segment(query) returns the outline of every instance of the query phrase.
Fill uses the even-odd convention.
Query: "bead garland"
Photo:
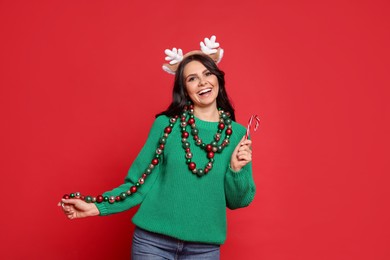
[[[134,186],[131,186],[130,189],[125,192],[123,192],[116,196],[107,196],[99,195],[95,197],[89,196],[84,196],[77,192],[63,195],[63,199],[79,199],[83,200],[88,203],[98,203],[107,202],[112,203],[122,201],[124,200],[136,192],[144,183],[147,176],[151,174],[154,168],[159,164],[159,160],[163,152],[168,137],[171,132],[173,127],[177,121],[178,116],[174,116],[169,119],[169,126],[165,127],[163,136],[159,140],[158,145],[156,149],[154,157],[149,165],[145,171],[141,176]]]
[[[229,145],[230,141],[229,140],[232,133],[232,128],[231,124],[230,113],[219,110],[219,116],[220,116],[217,133],[214,136],[214,141],[208,144],[204,143],[199,136],[199,131],[197,128],[195,123],[194,108],[192,104],[185,107],[180,119],[181,123],[180,125],[181,127],[182,146],[185,152],[186,162],[190,171],[200,177],[208,173],[212,169],[214,161],[214,157],[215,153],[221,153],[225,147]],[[197,168],[196,164],[192,160],[193,155],[191,154],[190,144],[187,139],[190,135],[191,133],[196,145],[202,149],[206,151],[206,155],[209,161],[204,168]],[[225,133],[226,135],[224,140],[220,144],[222,132],[226,127]],[[188,125],[192,129],[188,132],[187,130]]]
[[[186,162],[190,171],[200,177],[208,173],[213,167],[215,153],[221,153],[230,142],[229,140],[232,133],[231,121],[229,112],[219,111],[220,118],[217,131],[212,142],[207,144],[202,141],[199,136],[199,131],[195,125],[194,109],[193,105],[190,103],[185,106],[180,118],[181,133],[182,141],[182,146],[185,152]],[[98,203],[107,202],[111,203],[119,202],[124,200],[133,194],[145,183],[145,179],[152,173],[154,168],[159,164],[159,160],[164,150],[167,139],[179,117],[177,115],[170,118],[168,126],[164,130],[164,134],[159,140],[154,157],[149,165],[134,186],[131,186],[129,190],[123,192],[116,196],[107,196],[99,195],[95,197],[91,196],[84,196],[77,192],[63,195],[63,199],[81,199],[88,203]],[[191,133],[196,145],[206,151],[206,154],[209,161],[203,169],[197,169],[195,164],[192,160],[192,155],[190,147],[190,144],[187,139]],[[219,144],[222,133],[225,128],[225,139]],[[189,133],[186,129],[188,125],[191,129]]]

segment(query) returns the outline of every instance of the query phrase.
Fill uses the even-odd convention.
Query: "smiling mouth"
[[[213,90],[210,88],[206,88],[208,89],[204,89],[199,92],[198,91],[198,95],[203,95],[211,92]]]

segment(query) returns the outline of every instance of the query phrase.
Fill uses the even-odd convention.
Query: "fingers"
[[[245,140],[241,142],[240,143],[236,154],[236,158],[240,161],[242,160],[250,162],[252,158],[252,148],[251,144],[252,144],[251,140]]]
[[[62,207],[62,209],[65,215],[67,215],[67,217],[71,219],[75,218],[76,215],[75,210],[76,212],[74,205],[72,204],[75,204],[75,200],[70,200],[72,199],[67,200],[63,199],[57,205]]]
[[[78,199],[62,199],[61,201],[66,204],[76,205],[80,200]]]
[[[240,142],[240,146],[246,146],[251,147],[252,143],[252,141],[248,139],[245,139],[245,135]]]
[[[246,139],[244,135],[243,137],[239,143],[235,148],[232,155],[231,162],[230,164],[233,170],[238,171],[247,164],[252,161],[252,141],[247,139]]]
[[[251,152],[243,151],[241,152],[239,152],[236,157],[238,161],[244,161],[248,162],[252,160],[252,156]]]
[[[71,212],[73,213],[66,214],[68,219],[74,219],[78,216],[76,216],[76,212]]]

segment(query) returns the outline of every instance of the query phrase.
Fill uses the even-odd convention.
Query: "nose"
[[[207,82],[206,77],[202,76],[201,78],[200,76],[199,85],[200,86],[204,86]]]

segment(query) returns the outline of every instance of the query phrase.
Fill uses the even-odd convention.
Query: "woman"
[[[173,91],[173,101],[167,110],[157,115],[146,142],[130,169],[124,183],[113,190],[95,198],[87,196],[82,200],[73,198],[82,196],[78,194],[66,195],[61,204],[66,215],[71,219],[102,215],[107,215],[123,211],[140,204],[139,209],[132,219],[136,227],[133,238],[132,259],[219,259],[219,245],[224,243],[226,236],[226,207],[233,209],[247,206],[253,199],[255,192],[255,185],[252,178],[251,157],[251,141],[245,138],[246,129],[234,121],[235,116],[225,88],[224,73],[219,70],[215,62],[207,55],[196,53],[187,56],[178,64]]]

